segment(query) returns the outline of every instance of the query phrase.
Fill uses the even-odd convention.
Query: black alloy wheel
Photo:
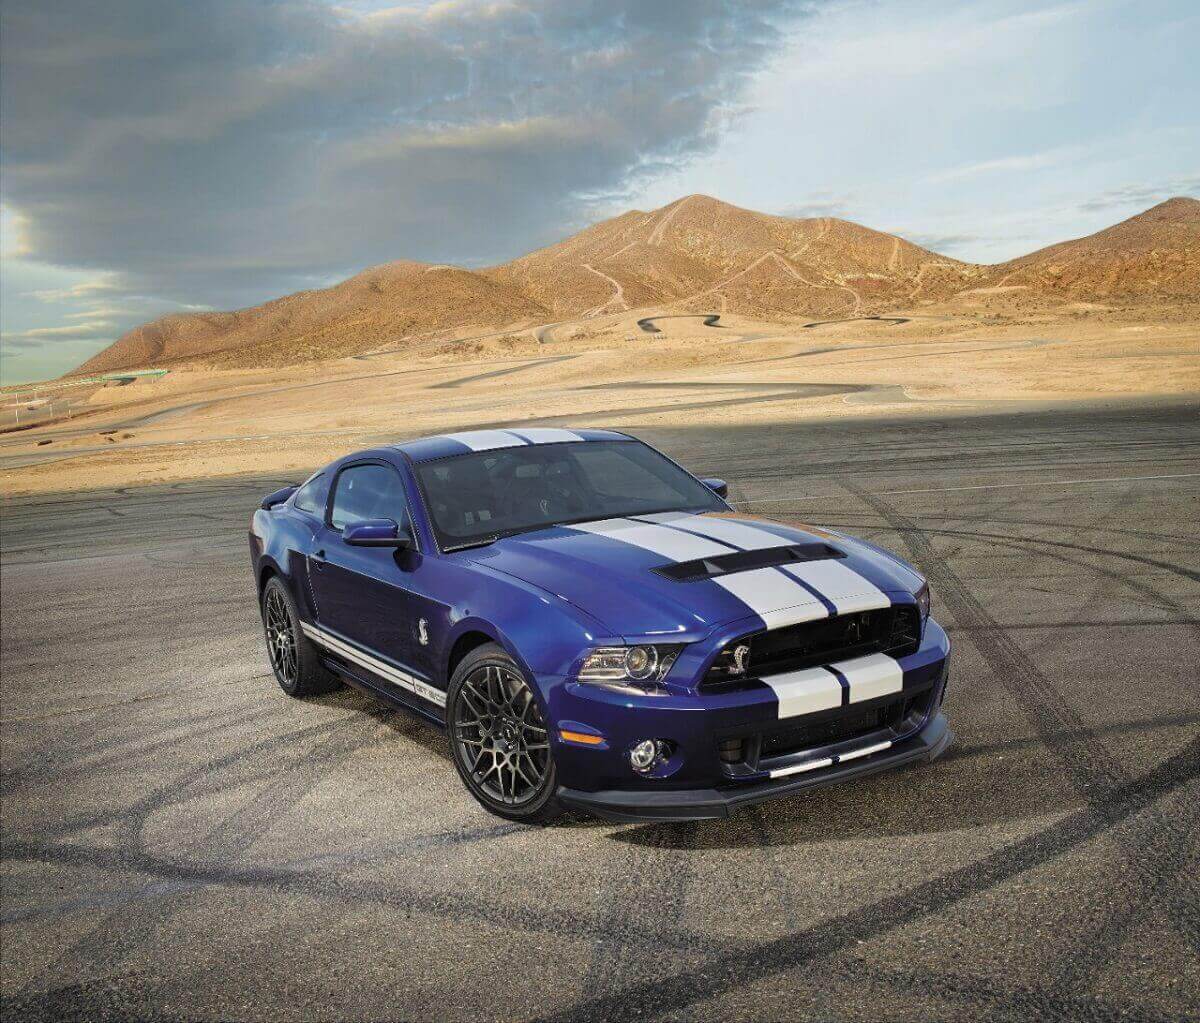
[[[280,588],[268,587],[263,600],[263,615],[265,636],[271,665],[277,679],[284,688],[294,687],[297,675],[297,657],[295,631],[291,617]]]
[[[548,729],[537,702],[520,669],[500,647],[490,644],[470,653],[453,675],[447,710],[452,755],[461,778],[478,801],[491,812],[508,819],[532,822],[546,822],[560,815],[563,810],[555,797],[556,783]]]
[[[283,579],[273,575],[262,588],[261,609],[265,640],[272,672],[284,692],[295,697],[304,697],[326,693],[338,688],[341,684],[340,679],[326,668],[322,662],[320,653],[300,628],[300,618],[293,598]]]

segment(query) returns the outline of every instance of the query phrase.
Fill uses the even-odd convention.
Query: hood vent
[[[737,552],[663,566],[655,569],[658,574],[674,581],[688,582],[717,577],[738,572],[793,563],[844,558],[845,553],[823,541]]]

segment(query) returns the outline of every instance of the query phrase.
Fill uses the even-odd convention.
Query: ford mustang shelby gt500
[[[698,480],[652,447],[615,431],[543,429],[469,431],[367,450],[337,460],[302,484],[270,494],[254,514],[249,542],[270,661],[281,688],[296,697],[325,692],[343,681],[446,725],[454,764],[467,788],[486,809],[508,819],[545,822],[569,806],[617,820],[721,818],[741,806],[940,755],[953,738],[940,708],[947,680],[949,639],[929,614],[929,588],[915,569],[874,545],[831,531],[787,526],[733,513],[722,480]]]

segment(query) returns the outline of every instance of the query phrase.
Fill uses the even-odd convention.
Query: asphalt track
[[[510,825],[479,812],[461,790],[437,730],[347,690],[305,704],[284,698],[268,675],[247,569],[245,530],[253,503],[278,479],[238,479],[6,501],[2,508],[3,711],[0,988],[3,1019],[425,1018],[672,1019],[1182,1019],[1200,1014],[1200,403],[1165,402],[720,429],[647,429],[638,431],[702,474],[727,477],[738,500],[757,510],[847,529],[899,550],[924,568],[956,649],[947,707],[960,741],[941,762],[761,807],[721,823],[621,826],[581,820],[543,831]]]
[[[655,325],[657,321],[665,319],[701,319],[703,326],[719,329],[727,329],[719,322],[721,314],[669,314],[644,318],[637,320],[637,326],[647,333],[662,333],[662,329]]]

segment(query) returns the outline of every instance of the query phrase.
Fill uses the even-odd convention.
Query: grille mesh
[[[744,676],[750,677],[801,669],[880,652],[896,657],[906,656],[916,651],[920,641],[920,618],[916,605],[898,605],[890,607],[835,616],[743,637],[727,644],[705,677],[705,685],[726,683]],[[738,647],[749,647],[748,659],[742,655],[742,671],[737,671]]]

